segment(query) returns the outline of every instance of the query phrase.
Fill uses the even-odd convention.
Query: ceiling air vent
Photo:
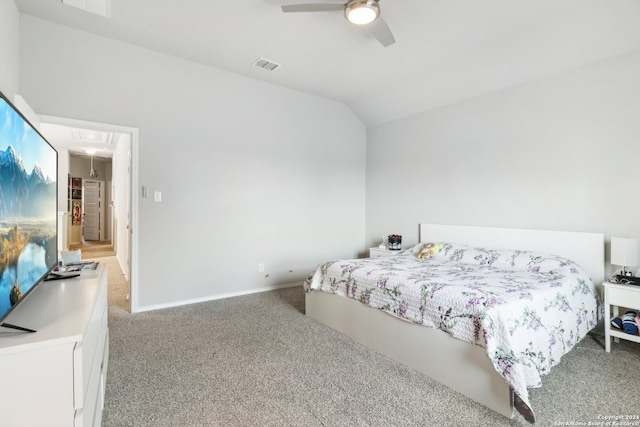
[[[261,68],[269,71],[273,71],[281,65],[263,58],[259,58],[259,59],[255,61],[253,65],[259,68]]]

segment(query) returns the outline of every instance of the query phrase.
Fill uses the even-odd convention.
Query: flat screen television
[[[47,141],[0,91],[0,326],[33,332],[34,330],[23,326],[4,322],[8,315],[26,299],[47,276],[57,263],[57,152]]]

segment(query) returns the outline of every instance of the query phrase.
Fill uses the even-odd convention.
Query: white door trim
[[[129,266],[120,265],[124,272],[129,268],[130,273],[129,277],[130,289],[130,309],[131,313],[135,313],[139,312],[138,301],[138,275],[139,273],[137,261],[138,257],[138,224],[139,202],[136,189],[139,188],[139,129],[131,127],[67,118],[45,115],[38,115],[41,122],[79,128],[105,131],[110,132],[127,133],[131,135],[131,160],[130,217],[130,224],[129,233],[130,239],[129,262]]]

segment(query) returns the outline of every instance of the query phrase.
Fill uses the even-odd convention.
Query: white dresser
[[[0,406],[2,413],[0,424],[4,427],[37,427],[41,426],[60,427],[100,426],[101,422],[108,358],[107,274],[105,263],[100,263],[95,271],[83,271],[79,278],[50,281],[41,284],[6,318],[4,322],[37,330],[37,333],[26,333],[0,327]]]

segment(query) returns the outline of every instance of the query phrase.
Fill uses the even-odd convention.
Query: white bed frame
[[[351,299],[316,291],[306,293],[306,315],[350,337],[360,343],[416,370],[485,406],[509,418],[513,418],[513,397],[509,387],[502,377],[496,372],[483,347],[477,346],[452,337],[445,332],[409,322],[372,308]],[[496,249],[517,249],[551,253],[571,259],[584,269],[599,287],[604,279],[604,235],[599,233],[565,232],[427,224],[420,224],[420,242],[447,242],[467,244]]]

